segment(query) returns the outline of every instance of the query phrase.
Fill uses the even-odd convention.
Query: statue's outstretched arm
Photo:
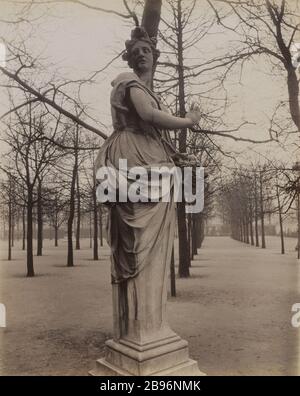
[[[136,110],[139,115],[143,120],[152,124],[159,127],[167,129],[173,129],[190,128],[199,122],[200,116],[198,116],[199,112],[194,112],[192,111],[188,113],[189,117],[182,118],[174,116],[170,114],[164,112],[158,109],[153,108],[150,99],[145,92],[141,89],[137,87],[130,87],[130,97],[133,104]]]

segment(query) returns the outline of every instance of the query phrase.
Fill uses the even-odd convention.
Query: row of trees
[[[247,120],[241,120],[241,126],[225,129],[224,117],[229,106],[225,82],[233,68],[240,67],[241,76],[244,64],[258,56],[265,56],[271,71],[275,70],[286,76],[288,100],[279,102],[270,120],[269,140],[279,140],[282,135],[286,139],[295,126],[299,133],[299,82],[293,62],[293,40],[300,30],[297,21],[297,6],[285,1],[252,1],[248,2],[228,1],[208,1],[202,4],[202,14],[198,11],[196,1],[166,0],[165,5],[168,9],[169,19],[161,18],[161,28],[158,36],[164,44],[163,48],[166,55],[164,60],[159,60],[156,71],[155,83],[158,91],[166,97],[166,101],[176,115],[183,117],[187,112],[186,104],[196,101],[201,103],[202,117],[198,129],[191,132],[186,129],[181,130],[175,137],[180,152],[192,152],[198,155],[210,176],[210,185],[214,188],[207,188],[205,213],[195,217],[201,219],[209,214],[211,207],[210,200],[220,181],[221,155],[230,157],[231,153],[225,153],[218,139],[211,139],[217,135],[234,140],[254,142],[249,139],[238,138],[235,134]],[[247,206],[242,206],[239,200],[232,205],[236,212],[232,217],[237,224],[234,231],[235,237],[249,240],[248,224],[252,224],[255,216],[256,244],[258,244],[258,212],[262,226],[262,247],[265,247],[264,222],[265,204],[262,195],[268,184],[268,177],[262,172],[258,172],[259,184],[255,178],[254,186],[259,189],[259,200],[256,192],[255,205],[256,211],[254,216],[252,198]],[[189,276],[190,261],[197,249],[191,243],[194,233],[202,236],[202,229],[185,212],[184,204],[178,204],[179,255],[179,275],[183,277]],[[214,32],[216,24],[223,27],[225,32],[230,32],[236,40],[236,48],[219,56],[206,59],[195,57],[195,51],[201,53],[201,43],[206,41],[208,35]],[[280,222],[282,225],[282,206],[280,202],[280,190],[277,186],[276,195],[279,207]],[[199,143],[198,131],[205,134],[205,144]],[[250,185],[245,184],[249,187],[242,189],[241,194],[249,194]],[[253,240],[253,231],[251,227],[251,240]],[[240,213],[237,217],[237,207]],[[231,190],[230,195],[234,194]],[[188,250],[191,254],[187,255]]]
[[[228,180],[222,183],[222,187],[219,193],[219,207],[225,221],[231,225],[231,238],[262,248],[266,248],[265,229],[265,221],[267,216],[271,217],[278,216],[278,220],[281,246],[281,253],[285,254],[284,235],[284,222],[298,216],[299,212],[299,172],[297,169],[289,168],[283,164],[268,163],[262,166],[257,165],[246,168],[239,168],[234,170]],[[299,237],[299,223],[298,225],[298,239]]]
[[[3,157],[1,169],[5,176],[2,182],[2,212],[6,215],[8,227],[8,258],[11,259],[11,248],[13,241],[13,224],[19,221],[20,214],[22,218],[23,249],[27,249],[27,276],[34,276],[33,257],[33,233],[34,211],[37,228],[37,256],[41,256],[43,247],[43,227],[46,219],[54,231],[55,247],[58,243],[58,234],[61,227],[67,225],[68,244],[67,261],[68,266],[74,266],[73,249],[73,232],[76,238],[76,249],[80,249],[80,239],[81,219],[82,215],[89,215],[93,220],[93,237],[94,241],[93,258],[98,260],[98,241],[99,215],[100,209],[96,202],[96,183],[93,165],[96,147],[91,144],[78,125],[63,121],[60,115],[55,121],[47,111],[43,111],[39,103],[30,104],[11,113],[9,120],[5,122],[6,127],[4,141],[8,149]],[[76,213],[76,230],[72,229]]]
[[[205,212],[197,215],[186,215],[184,204],[178,204],[179,273],[181,277],[188,277],[191,259],[201,245],[204,220],[210,214],[213,196],[219,186],[220,171],[222,158],[233,156],[231,152],[225,151],[222,147],[224,139],[252,143],[266,143],[286,138],[295,126],[299,133],[299,83],[293,63],[292,45],[295,37],[300,30],[296,22],[297,8],[293,2],[263,0],[245,2],[220,0],[203,2],[199,19],[199,1],[165,0],[162,15],[162,0],[153,0],[124,2],[124,12],[104,9],[88,2],[73,0],[74,6],[87,7],[95,12],[116,14],[121,19],[131,20],[137,25],[139,18],[151,37],[160,36],[162,55],[156,67],[154,86],[174,114],[185,116],[186,106],[194,101],[201,104],[202,118],[197,129],[190,131],[184,129],[174,133],[173,138],[180,152],[194,153],[202,165],[206,167],[209,178],[205,191]],[[42,253],[42,208],[55,206],[53,221],[57,227],[67,220],[68,240],[67,266],[74,265],[72,236],[75,212],[77,216],[76,248],[80,247],[80,210],[92,213],[94,225],[94,259],[98,256],[97,248],[99,213],[96,202],[93,164],[95,152],[107,135],[107,126],[92,118],[81,98],[82,87],[92,83],[111,63],[83,79],[58,81],[46,74],[42,60],[30,54],[22,38],[13,44],[6,42],[9,58],[7,67],[0,67],[3,78],[3,86],[10,94],[10,110],[1,116],[5,126],[5,141],[9,149],[2,167],[6,176],[4,183],[8,192],[4,200],[8,206],[8,219],[12,219],[13,211],[10,196],[17,195],[26,227],[28,276],[33,276],[32,237],[33,207],[36,207],[38,230],[38,254]],[[241,118],[239,125],[228,128],[224,119],[230,103],[224,81],[237,66],[242,71],[245,62],[257,56],[264,56],[270,72],[274,69],[287,83],[287,99],[278,104],[270,121],[269,139],[256,141],[239,136],[239,131],[248,121]],[[235,44],[229,53],[205,56],[198,47],[211,34],[216,34],[215,25],[220,29],[218,34],[230,33]],[[20,10],[20,18],[15,21],[0,21],[0,23],[34,24],[33,13],[48,2],[31,0]],[[253,210],[247,209],[242,222],[248,224]],[[55,212],[68,206],[66,220]],[[91,132],[99,136],[92,143]],[[244,225],[243,237],[248,234]]]

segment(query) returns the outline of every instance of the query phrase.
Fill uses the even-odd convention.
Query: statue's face
[[[131,63],[133,67],[133,69],[139,72],[145,72],[151,70],[152,70],[153,64],[153,55],[152,50],[149,44],[143,41],[139,41],[135,43],[131,49]]]

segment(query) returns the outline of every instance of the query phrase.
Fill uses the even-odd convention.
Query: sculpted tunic
[[[108,242],[112,251],[111,274],[113,283],[121,283],[126,280],[135,278],[145,267],[150,266],[159,261],[162,268],[167,271],[169,266],[173,241],[175,214],[175,206],[171,191],[170,202],[162,202],[160,198],[159,202],[118,202],[110,206],[108,225]],[[117,171],[122,171],[119,167],[119,159],[126,159],[128,168],[141,166],[148,170],[152,167],[175,167],[171,156],[176,153],[167,131],[160,130],[152,125],[143,121],[137,113],[130,99],[130,87],[136,87],[144,91],[151,101],[152,107],[164,110],[159,100],[151,90],[145,86],[135,73],[122,73],[112,82],[111,105],[111,111],[114,131],[101,148],[96,159],[96,169],[102,166],[108,166],[113,168]],[[128,179],[128,184],[132,183],[132,180]],[[123,175],[128,178],[128,172]]]

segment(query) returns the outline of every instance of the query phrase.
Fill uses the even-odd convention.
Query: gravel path
[[[279,254],[279,238],[267,237],[267,249],[263,250],[243,244],[226,237],[207,237],[199,254],[192,263],[191,277],[187,279],[177,279],[177,297],[168,299],[168,316],[171,327],[189,342],[191,357],[198,360],[200,369],[210,375],[284,375],[299,374],[298,359],[300,329],[291,327],[292,305],[300,301],[299,263],[295,258],[295,239],[286,239],[287,255]],[[95,360],[103,355],[103,342],[111,336],[112,325],[109,251],[107,247],[101,249],[99,262],[91,260],[92,253],[88,246],[88,240],[82,240],[82,250],[75,252],[76,266],[70,269],[65,266],[66,241],[60,241],[60,247],[54,248],[49,240],[45,242],[44,257],[35,257],[36,278],[25,278],[25,254],[19,248],[18,242],[13,252],[13,262],[6,261],[5,245],[1,243],[2,253],[0,263],[0,301],[7,306],[7,328],[0,328],[0,371],[2,375],[85,375],[94,365]]]

